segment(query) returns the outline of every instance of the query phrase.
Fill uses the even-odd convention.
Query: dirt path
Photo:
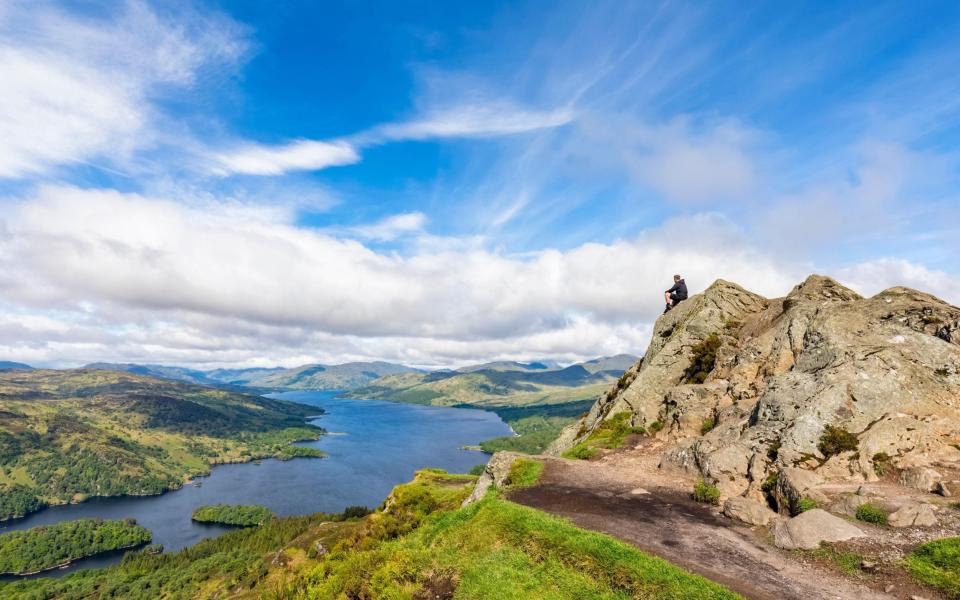
[[[724,585],[749,598],[768,600],[862,599],[887,599],[896,597],[874,591],[818,570],[759,540],[752,531],[714,513],[703,505],[695,503],[679,487],[664,479],[651,477],[642,459],[621,455],[597,462],[549,460],[538,485],[511,493],[510,500],[569,518],[580,527],[606,533]]]

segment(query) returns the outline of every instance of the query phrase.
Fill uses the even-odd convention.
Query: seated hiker
[[[669,289],[665,291],[665,295],[666,307],[664,312],[668,311],[682,301],[688,298],[688,294],[686,284],[679,274],[674,275],[674,285]]]

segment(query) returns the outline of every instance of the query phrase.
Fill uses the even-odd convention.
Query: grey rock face
[[[768,300],[722,280],[658,319],[646,357],[633,367],[549,448],[555,455],[587,438],[603,421],[621,412],[631,413],[631,425],[664,424],[657,437],[668,443],[660,458],[661,467],[681,470],[715,484],[727,496],[762,497],[761,486],[772,474],[790,472],[772,492],[779,501],[792,506],[805,495],[817,498],[816,483],[803,489],[800,477],[791,471],[814,472],[821,483],[877,481],[881,466],[903,472],[903,484],[930,492],[953,479],[934,475],[960,471],[960,309],[920,292],[897,286],[866,299],[831,279],[812,275],[783,298]],[[715,364],[702,384],[686,380],[696,344],[713,337],[719,342]],[[826,455],[821,441],[829,425],[853,434],[856,448]],[[715,425],[709,432],[702,425],[709,420]]]
[[[851,523],[820,509],[813,509],[788,520],[778,522],[774,528],[774,542],[777,547],[785,549],[815,549],[823,542],[837,542],[866,536],[857,526]]]

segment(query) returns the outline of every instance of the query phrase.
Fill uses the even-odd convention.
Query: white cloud
[[[129,353],[131,357],[214,361],[247,360],[266,351],[277,359],[303,354],[304,346],[340,356],[390,357],[420,362],[447,362],[522,352],[588,356],[612,349],[642,352],[641,340],[660,308],[661,294],[674,270],[683,272],[694,291],[705,288],[716,277],[730,278],[765,293],[785,292],[796,279],[727,232],[729,223],[711,214],[671,224],[633,240],[584,245],[567,251],[548,250],[520,257],[494,253],[472,244],[428,244],[408,256],[378,253],[362,245],[216,205],[190,207],[175,202],[106,190],[46,187],[5,214],[0,232],[0,301],[18,313],[41,315],[68,324],[74,344],[103,344],[95,354]],[[50,358],[82,355],[45,340],[45,328],[33,327],[39,334],[8,337],[1,354],[11,354],[17,344],[40,344]],[[367,233],[385,236],[422,227],[424,216],[415,214],[384,221]],[[681,250],[674,242],[677,230],[696,231],[695,239]],[[95,330],[117,338],[112,346],[90,332]],[[205,340],[216,349],[199,347],[190,340]]]
[[[360,157],[355,148],[345,142],[326,142],[306,140],[301,140],[274,147],[252,144],[248,144],[225,153],[215,156],[216,165],[212,169],[215,174],[226,175],[234,173],[256,175],[280,175],[290,171],[319,170],[330,167],[352,164],[360,161]]]
[[[377,241],[392,241],[402,236],[422,232],[427,220],[425,215],[419,212],[390,215],[374,224],[352,228],[350,232],[360,237]]]
[[[281,175],[297,171],[313,171],[361,162],[359,151],[364,148],[397,141],[461,137],[490,137],[508,135],[561,126],[573,120],[573,113],[567,109],[543,112],[518,108],[510,104],[500,102],[487,105],[466,105],[440,111],[412,121],[378,126],[340,140],[328,141],[301,140],[278,146],[269,146],[247,143],[216,154],[211,171],[217,174]]]
[[[144,4],[131,0],[120,5],[107,19],[82,18],[61,12],[45,2],[11,2],[0,13],[0,78],[3,82],[3,92],[0,96],[0,177],[19,177],[44,172],[56,166],[102,159],[112,162],[125,160],[134,149],[149,146],[158,140],[155,125],[160,118],[150,102],[164,86],[189,86],[202,68],[233,64],[246,50],[239,27],[223,17],[187,12],[182,23],[161,19]]]
[[[568,108],[549,111],[537,111],[520,108],[508,103],[494,102],[489,104],[469,104],[432,112],[424,117],[407,122],[379,126],[374,128],[371,132],[359,135],[359,139],[410,140],[419,140],[435,138],[466,137],[486,137],[515,134],[544,129],[559,127],[571,122],[574,118],[574,112]]]
[[[956,306],[960,306],[960,278],[942,271],[930,269],[922,265],[901,259],[884,258],[865,262],[839,269],[836,274],[842,281],[862,294],[869,296],[894,286],[905,286],[929,293]]]

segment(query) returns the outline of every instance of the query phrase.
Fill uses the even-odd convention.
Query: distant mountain
[[[23,363],[14,362],[10,361],[0,361],[0,370],[11,369],[22,369],[26,370],[33,369],[31,366]]]
[[[206,385],[215,385],[220,382],[208,378],[204,371],[190,369],[182,367],[158,365],[144,365],[128,363],[111,363],[102,362],[88,364],[81,368],[99,370],[123,372],[182,382]]]
[[[640,358],[629,354],[619,354],[608,357],[603,357],[580,363],[583,367],[592,373],[600,371],[615,372],[621,373],[625,371],[635,364]]]
[[[214,381],[225,384],[243,386],[250,385],[252,382],[264,377],[287,370],[281,367],[275,367],[271,368],[255,368],[233,369],[218,369],[206,372],[206,377]]]
[[[313,364],[287,369],[281,367],[267,368],[223,369],[204,371],[174,366],[133,364],[129,363],[91,363],[82,368],[123,372],[182,382],[223,387],[247,387],[259,390],[347,390],[363,386],[383,376],[419,371],[402,365],[384,362],[355,362],[338,365]]]
[[[481,371],[535,371],[552,370],[560,368],[560,364],[556,361],[549,360],[526,363],[511,361],[499,361],[467,366],[456,370],[463,373]]]
[[[386,376],[348,393],[347,397],[390,400],[401,402],[438,405],[520,406],[574,402],[595,397],[601,393],[638,359],[627,354],[614,357],[604,357],[562,368],[552,361],[537,363],[497,362],[466,367],[455,371],[447,370],[426,373],[412,372]]]
[[[364,386],[384,376],[420,372],[416,369],[398,364],[383,362],[353,362],[337,365],[327,365],[317,364],[282,370],[252,379],[247,385],[261,388],[291,390],[349,390]]]

